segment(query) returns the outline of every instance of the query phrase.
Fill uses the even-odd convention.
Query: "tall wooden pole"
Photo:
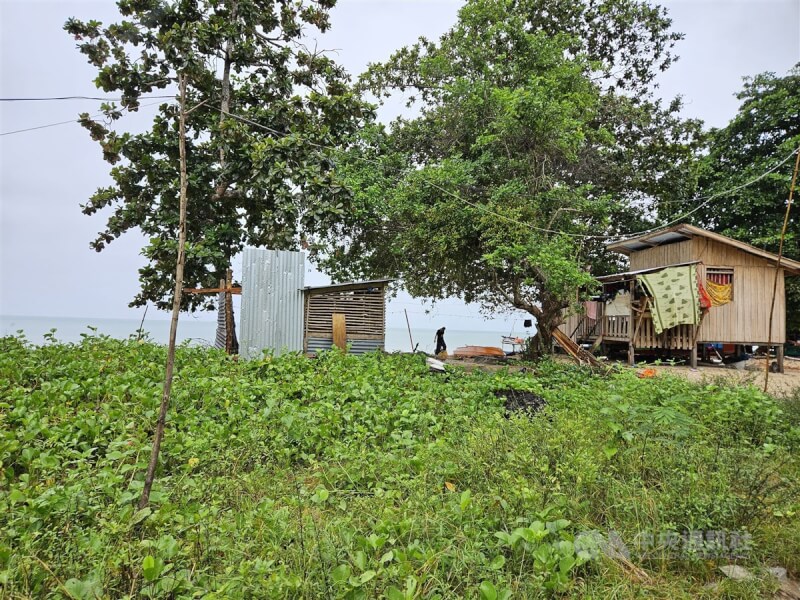
[[[229,35],[225,44],[223,68],[221,87],[221,100],[219,120],[220,132],[230,111],[231,92],[230,77],[232,62],[233,40]],[[226,339],[225,348],[227,354],[233,354],[235,345],[234,340],[235,335],[232,309],[231,294],[226,291],[225,298],[225,334]],[[225,145],[220,143],[219,152],[220,169],[223,173],[218,183],[215,196],[218,201],[223,202],[229,185],[224,177],[224,170],[226,163]],[[228,0],[227,5],[230,10],[230,17],[231,23],[236,23],[238,11],[238,0]],[[231,271],[229,267],[226,276],[226,287],[230,288]]]
[[[187,201],[188,195],[188,185],[186,153],[186,133],[185,129],[186,113],[186,76],[181,74],[180,83],[179,154],[180,158],[180,205],[178,247],[174,294],[168,348],[165,378],[157,426],[153,440],[153,444],[141,498],[138,506],[140,510],[145,508],[148,504],[157,465],[161,442],[163,437],[173,378],[177,328],[181,305],[185,258]]]
[[[772,329],[778,278],[781,273],[781,265],[785,236],[788,224],[790,212],[793,200],[793,195],[800,165],[800,149],[798,149],[793,174],[791,181],[788,199],[782,228],[780,238],[779,248],[773,287],[768,326],[769,326],[764,389],[764,393],[768,392],[768,387],[770,368],[770,349],[772,341]],[[779,354],[776,349],[776,358],[779,362],[779,369],[783,372],[783,347]]]
[[[235,334],[235,326],[233,314],[232,295],[231,291],[232,285],[232,270],[227,268],[225,283],[226,292],[225,293],[225,312],[226,334],[226,341],[225,343],[226,353],[230,355],[238,353],[238,345]]]

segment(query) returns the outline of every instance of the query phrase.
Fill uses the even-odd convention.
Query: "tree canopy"
[[[347,74],[328,57],[306,46],[306,29],[327,30],[334,0],[283,1],[279,0],[118,0],[121,21],[105,26],[97,21],[68,20],[64,28],[78,41],[78,48],[97,69],[96,86],[106,92],[119,92],[122,101],[103,105],[107,119],[115,123],[125,111],[138,111],[153,92],[172,90],[180,73],[188,77],[187,147],[189,179],[189,213],[185,277],[187,286],[214,288],[244,244],[289,249],[332,226],[347,207],[350,195],[337,179],[329,148],[335,147],[371,118],[371,111],[351,89]],[[82,207],[84,214],[109,214],[105,228],[90,245],[99,252],[122,234],[138,228],[149,240],[142,252],[149,262],[140,271],[141,290],[130,305],[137,306],[152,300],[161,308],[169,307],[176,254],[179,197],[177,109],[174,102],[161,103],[149,131],[136,134],[118,131],[113,127],[81,114],[82,122],[102,149],[104,159],[111,164],[112,185],[100,188]],[[184,307],[195,308],[208,302],[198,295],[186,298]]]
[[[664,106],[647,94],[654,72],[674,59],[668,51],[678,36],[669,31],[669,21],[662,11],[642,2],[565,3],[548,1],[471,0],[460,10],[457,24],[435,43],[424,39],[395,53],[386,63],[371,66],[361,84],[380,97],[406,91],[419,116],[397,119],[389,132],[377,126],[366,129],[358,146],[339,159],[349,184],[356,192],[356,206],[327,245],[335,247],[323,264],[336,275],[398,276],[410,294],[438,299],[453,295],[492,309],[513,307],[528,311],[536,318],[544,347],[563,310],[578,298],[578,290],[591,285],[588,266],[609,260],[602,251],[604,236],[646,226],[641,207],[664,195],[676,198],[685,194],[699,124],[677,118],[678,102]]]
[[[711,130],[708,135],[706,152],[699,164],[699,191],[703,197],[725,194],[699,208],[693,203],[664,204],[661,210],[666,219],[692,210],[691,218],[696,224],[777,253],[792,173],[791,154],[800,147],[800,63],[783,76],[768,72],[745,78],[743,87],[736,97],[742,101],[737,114],[725,127]],[[800,258],[800,220],[794,210],[790,219],[783,255],[796,260]],[[794,328],[800,327],[800,285],[790,278],[787,282],[789,325]]]

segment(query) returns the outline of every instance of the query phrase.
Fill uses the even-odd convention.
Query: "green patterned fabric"
[[[659,334],[663,331],[681,324],[698,324],[701,312],[699,303],[695,265],[677,267],[670,267],[658,272],[639,276],[640,280],[651,297],[651,312],[656,333]]]

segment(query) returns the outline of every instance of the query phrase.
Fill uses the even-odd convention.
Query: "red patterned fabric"
[[[698,272],[697,278],[697,282],[699,295],[699,300],[701,309],[708,310],[713,305],[711,298],[705,288],[701,280]]]

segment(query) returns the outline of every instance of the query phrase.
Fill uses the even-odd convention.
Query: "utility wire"
[[[432,182],[427,182],[428,185],[474,208],[512,223],[541,232],[563,235],[584,240],[603,240],[636,237],[658,231],[676,224],[705,207],[714,200],[724,195],[729,195],[756,183],[778,169],[800,151],[799,146],[773,167],[760,175],[744,183],[729,189],[721,191],[706,197],[694,198],[694,202],[702,202],[691,210],[666,223],[642,231],[616,235],[590,235],[564,232],[536,226],[529,223],[522,222],[472,202],[455,193]],[[289,135],[242,116],[223,110],[225,114],[235,119],[262,129],[279,136],[284,137]],[[305,141],[307,145],[327,150],[338,150],[338,149],[313,142]],[[355,159],[386,167],[380,161],[361,157]],[[216,109],[222,110],[221,107],[215,106]]]
[[[0,132],[0,137],[48,128],[73,123],[79,123],[81,119],[73,119],[64,121],[26,128],[4,132]],[[159,102],[140,105],[138,108],[144,108],[156,105],[157,104],[162,104]],[[99,112],[89,116],[91,117],[88,118],[93,119],[104,115],[104,112]],[[129,110],[124,108],[121,110]]]
[[[719,197],[729,195],[756,183],[775,171],[793,157],[800,150],[799,146],[773,167],[760,175],[740,185],[716,193],[706,197],[701,197],[693,200],[702,203],[665,224],[637,232],[622,234],[613,234],[591,235],[565,232],[537,226],[517,220],[492,210],[482,205],[469,201],[458,194],[430,181],[426,184],[455,199],[478,210],[517,225],[545,233],[562,235],[577,239],[590,240],[607,240],[637,237],[658,231],[680,222],[703,208]],[[289,137],[287,134],[243,116],[223,110],[220,106],[209,105],[230,117],[281,137]],[[0,101],[38,101],[84,99],[113,101],[115,99],[108,98],[75,96],[63,96],[65,97],[33,98],[0,98]],[[0,137],[78,122],[76,119],[0,133]],[[305,144],[321,149],[337,151],[337,148],[309,141]],[[385,167],[381,161],[363,157],[354,157],[358,160]],[[148,96],[144,98],[174,98],[174,96]],[[101,113],[94,114],[91,118],[104,115]],[[152,106],[154,104],[140,105],[140,107]]]
[[[51,101],[89,100],[96,101],[122,101],[122,98],[118,97],[77,96],[61,96],[59,97],[31,97],[9,98],[0,98],[0,102],[28,102]],[[151,95],[147,96],[142,96],[138,99],[144,100],[151,99],[158,99],[175,98],[175,95]]]
[[[72,120],[58,122],[37,126],[5,132],[1,132],[0,136],[4,136],[38,130],[62,125],[79,122],[79,119],[70,119]],[[92,117],[99,116],[103,113],[98,113],[97,115],[93,115]]]

